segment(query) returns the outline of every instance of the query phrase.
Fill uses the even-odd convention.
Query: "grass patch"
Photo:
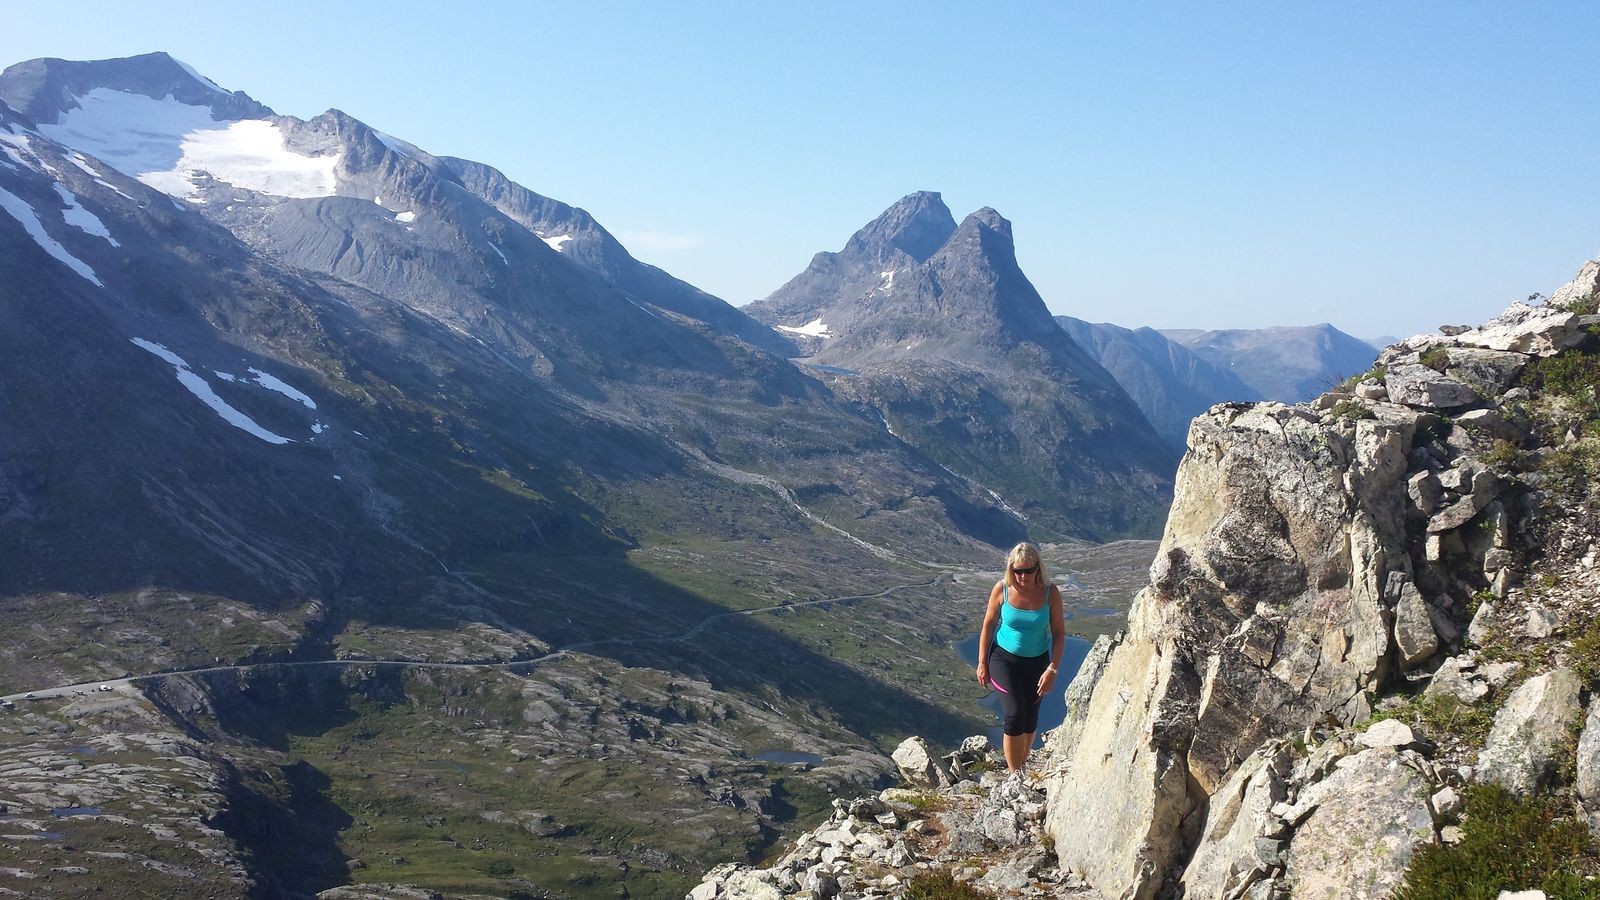
[[[1566,815],[1564,805],[1551,798],[1520,799],[1496,785],[1475,785],[1465,788],[1464,841],[1454,846],[1425,846],[1416,853],[1402,886],[1395,893],[1396,900],[1495,900],[1501,890],[1543,889],[1552,900],[1600,900],[1600,884],[1584,877],[1600,870],[1600,859],[1585,824]]]
[[[1394,719],[1416,728],[1431,739],[1448,738],[1458,742],[1482,745],[1491,727],[1498,704],[1487,700],[1475,705],[1464,703],[1452,696],[1442,694],[1429,696],[1419,695],[1394,708],[1374,713],[1370,722]]]
[[[1523,454],[1515,444],[1502,438],[1498,438],[1493,441],[1491,449],[1480,456],[1479,460],[1493,469],[1504,471],[1518,471],[1522,464]]]
[[[1350,400],[1340,400],[1330,410],[1330,415],[1335,418],[1353,421],[1364,419],[1375,419],[1376,415],[1364,404]]]
[[[1591,620],[1587,627],[1574,641],[1569,654],[1571,668],[1586,688],[1592,692],[1600,689],[1600,620]]]
[[[989,900],[993,895],[964,882],[958,881],[949,869],[939,869],[915,875],[907,884],[904,896],[905,900]]]

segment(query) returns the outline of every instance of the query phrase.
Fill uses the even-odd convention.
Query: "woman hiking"
[[[1054,687],[1065,645],[1065,628],[1060,590],[1049,581],[1037,547],[1025,541],[1015,546],[1007,556],[1004,575],[992,588],[980,632],[976,674],[979,682],[1000,692],[1003,709],[1003,749],[1008,771],[1007,784],[1019,783],[1035,737],[1042,698]]]

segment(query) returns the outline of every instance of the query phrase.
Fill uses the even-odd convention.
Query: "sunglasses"
[[[1013,567],[1011,572],[1016,575],[1033,575],[1038,569],[1038,565],[1036,564],[1027,568],[1017,567]]]

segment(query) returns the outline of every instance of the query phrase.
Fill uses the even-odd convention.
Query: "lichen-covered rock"
[[[1347,759],[1326,779],[1308,788],[1301,801],[1316,807],[1295,832],[1288,854],[1286,879],[1296,900],[1375,900],[1389,896],[1402,879],[1416,848],[1435,842],[1433,820],[1428,805],[1431,789],[1426,778],[1403,763],[1398,752],[1390,747],[1366,750]]]
[[[1441,646],[1427,603],[1414,585],[1407,581],[1402,584],[1396,604],[1394,634],[1396,646],[1399,651],[1402,665],[1407,668],[1413,668],[1430,659]]]
[[[1512,692],[1496,716],[1478,765],[1477,776],[1482,782],[1498,784],[1519,795],[1528,796],[1555,777],[1557,753],[1571,726],[1582,712],[1579,702],[1580,682],[1570,669],[1558,669],[1529,679]]]
[[[1424,695],[1429,697],[1448,696],[1468,705],[1476,703],[1488,695],[1490,689],[1488,684],[1476,674],[1477,660],[1464,656],[1456,656],[1446,660],[1434,673]]]

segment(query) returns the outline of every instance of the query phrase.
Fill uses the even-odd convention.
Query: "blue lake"
[[[1058,726],[1063,722],[1066,712],[1064,697],[1065,691],[1092,647],[1092,642],[1079,637],[1068,634],[1060,667],[1061,674],[1054,689],[1043,700],[1035,746],[1040,745],[1043,733]],[[1002,731],[1000,726],[1001,706],[999,693],[990,690],[979,702],[993,714],[996,723],[988,733],[997,748],[1001,745]],[[973,634],[956,643],[956,650],[969,666],[976,667],[979,634]],[[983,689],[977,684],[974,674],[972,686],[975,691]]]

